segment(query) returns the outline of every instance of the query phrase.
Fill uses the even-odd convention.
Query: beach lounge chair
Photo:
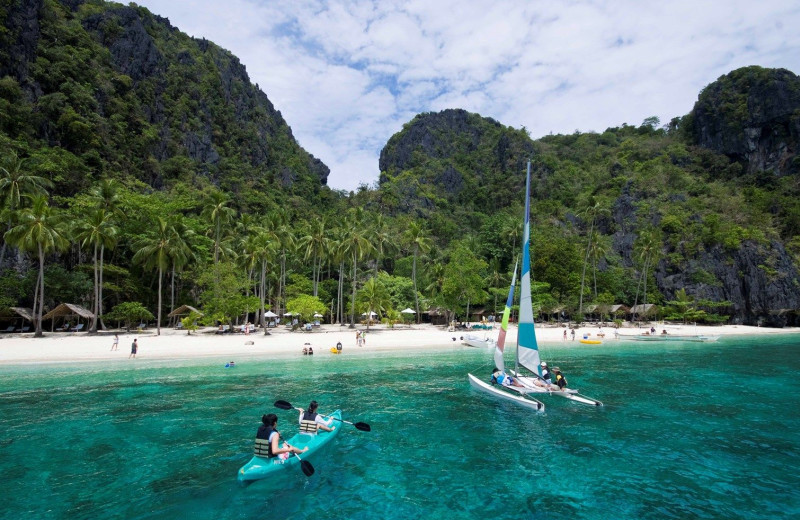
[[[55,329],[55,331],[60,332],[65,332],[70,330],[71,326],[69,322],[67,322],[62,325],[62,326]]]
[[[20,329],[17,329],[17,332],[23,333],[30,332],[31,328],[30,326],[25,326]]]
[[[78,324],[73,328],[70,329],[71,332],[79,332],[83,330],[84,326],[85,325],[81,323],[79,324]]]
[[[13,333],[15,329],[15,326],[13,325],[11,325],[1,332],[12,333]]]

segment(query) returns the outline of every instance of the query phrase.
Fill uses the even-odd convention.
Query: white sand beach
[[[44,338],[34,338],[32,333],[20,334],[7,334],[0,336],[0,365],[39,363],[64,363],[127,359],[133,339],[138,338],[138,354],[132,363],[139,359],[152,360],[186,359],[208,357],[238,359],[242,357],[257,358],[300,356],[306,343],[313,347],[315,355],[331,356],[330,348],[341,342],[343,346],[343,353],[394,350],[462,348],[461,338],[467,334],[497,338],[498,326],[493,331],[481,330],[449,332],[445,326],[415,325],[402,325],[389,328],[383,325],[371,326],[366,336],[366,344],[360,348],[356,343],[356,330],[366,331],[366,326],[360,325],[355,329],[337,325],[323,325],[310,332],[300,331],[291,332],[284,327],[269,329],[270,335],[264,335],[263,330],[247,335],[239,333],[219,335],[211,328],[201,329],[189,335],[184,331],[162,328],[160,337],[153,328],[129,333],[119,331],[119,351],[110,351],[115,331],[104,331],[97,334],[46,332]],[[669,334],[752,335],[800,333],[800,328],[779,329],[736,325],[712,326],[686,326],[654,324],[659,334],[666,327]],[[541,344],[563,342],[564,327],[537,324],[537,338]],[[576,329],[576,342],[586,334],[592,339],[614,341],[614,329],[610,327],[600,328],[595,325]],[[513,323],[509,328],[506,344],[513,345],[516,341],[517,327]],[[647,329],[631,327],[619,329],[621,334],[637,334]],[[598,333],[605,333],[605,338],[598,338]]]

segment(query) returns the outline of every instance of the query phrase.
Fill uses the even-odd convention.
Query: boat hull
[[[528,393],[533,393],[553,395],[584,404],[595,406],[603,406],[603,402],[580,394],[578,390],[569,388],[561,389],[554,385],[549,388],[535,384],[536,378],[524,376],[518,376],[512,370],[512,375],[528,389]]]
[[[669,341],[692,342],[716,342],[720,337],[719,335],[684,335],[668,334],[644,335],[646,334],[633,335],[617,334],[615,339],[619,340],[653,342],[654,341]]]
[[[462,344],[472,347],[479,348],[493,348],[495,345],[495,341],[491,339],[487,338],[481,338],[477,336],[471,335],[466,335],[462,337]]]
[[[578,342],[585,344],[602,344],[602,341],[600,340],[596,340],[582,339]]]
[[[512,402],[513,403],[539,412],[543,412],[545,407],[543,403],[531,397],[516,392],[512,390],[507,390],[503,387],[499,385],[492,385],[481,380],[472,374],[468,374],[470,384],[473,388],[498,399]]]
[[[287,441],[291,445],[302,449],[308,446],[308,450],[299,457],[291,455],[287,459],[273,458],[267,458],[255,456],[238,471],[237,477],[239,482],[246,483],[264,479],[289,468],[294,468],[299,471],[300,462],[314,456],[320,449],[326,445],[338,434],[342,427],[340,409],[329,415],[335,419],[332,425],[336,427],[332,432],[320,431],[316,435],[297,433]]]

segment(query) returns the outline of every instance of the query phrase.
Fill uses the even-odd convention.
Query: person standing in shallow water
[[[135,338],[131,346],[131,352],[129,356],[129,360],[131,357],[135,358],[137,353],[138,347],[137,339]]]

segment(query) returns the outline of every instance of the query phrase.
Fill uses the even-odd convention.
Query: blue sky
[[[534,139],[549,134],[602,130],[625,123],[638,126],[646,117],[657,116],[665,123],[690,111],[701,89],[722,75],[743,66],[783,67],[800,74],[800,1],[631,1],[417,0],[409,1],[225,0],[144,0],[137,2],[191,36],[207,38],[239,57],[249,74],[282,113],[300,144],[330,167],[329,187],[347,190],[377,183],[379,154],[386,141],[417,113],[460,107],[516,128],[525,127]]]

